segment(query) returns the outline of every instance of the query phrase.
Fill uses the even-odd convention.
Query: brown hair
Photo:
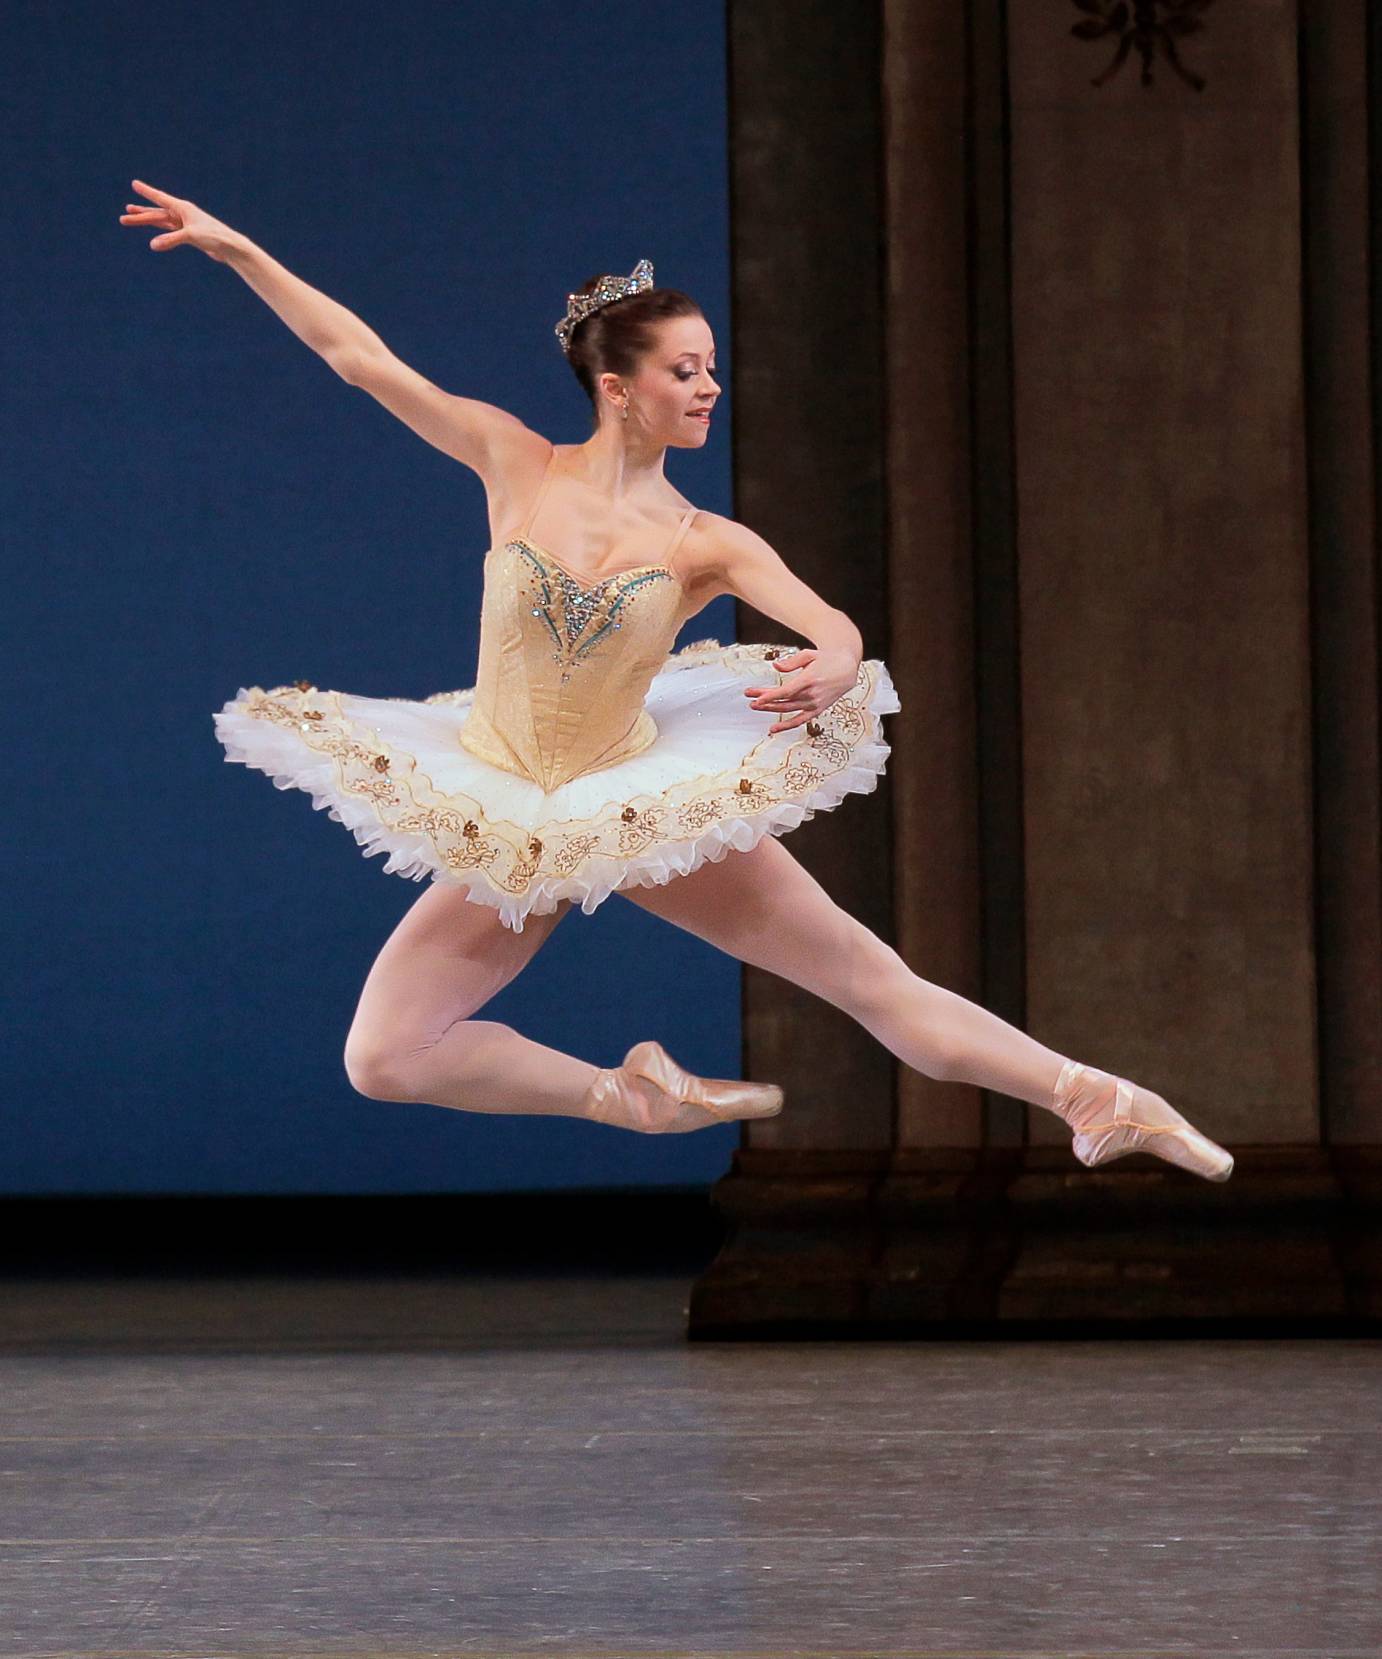
[[[657,287],[608,303],[574,325],[569,338],[568,359],[591,403],[596,430],[599,422],[599,395],[596,382],[600,373],[610,372],[632,377],[641,358],[653,347],[655,326],[667,319],[683,316],[704,316],[700,306],[681,290]],[[602,278],[598,276],[590,278],[577,292],[583,295],[592,291]]]

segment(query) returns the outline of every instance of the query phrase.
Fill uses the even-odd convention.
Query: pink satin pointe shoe
[[[1095,1167],[1130,1153],[1148,1152],[1211,1181],[1227,1181],[1235,1164],[1232,1155],[1196,1129],[1158,1094],[1096,1068],[1067,1060],[1053,1089],[1053,1108],[1074,1131],[1073,1152],[1087,1167]]]
[[[683,1069],[657,1041],[647,1040],[632,1046],[619,1068],[602,1068],[586,1096],[587,1115],[594,1120],[647,1133],[686,1132],[723,1122],[771,1117],[782,1111],[784,1096],[780,1086],[736,1080],[702,1078]]]

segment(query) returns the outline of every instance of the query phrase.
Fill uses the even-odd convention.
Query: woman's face
[[[604,418],[618,421],[631,436],[635,433],[668,447],[697,448],[707,442],[711,411],[722,390],[713,375],[716,364],[714,338],[703,316],[670,318],[658,325],[654,346],[644,355],[633,378],[605,375],[601,382],[613,395]],[[627,424],[622,420],[623,389],[628,392],[629,414]]]

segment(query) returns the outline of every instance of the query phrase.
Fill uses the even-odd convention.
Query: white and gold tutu
[[[546,914],[568,899],[590,914],[614,890],[662,884],[833,808],[849,793],[874,791],[890,751],[880,717],[901,707],[886,668],[878,659],[861,662],[855,686],[812,721],[767,737],[776,715],[752,708],[743,688],[772,682],[771,661],[794,647],[702,641],[673,652],[670,648],[690,608],[672,559],[696,509],[684,517],[663,562],[630,568],[594,583],[582,582],[523,535],[496,546],[486,556],[476,685],[419,699],[357,695],[300,682],[270,688],[245,687],[212,718],[227,759],[263,771],[280,789],[298,788],[351,831],[368,856],[388,853],[385,872],[457,883],[519,932],[528,913]]]

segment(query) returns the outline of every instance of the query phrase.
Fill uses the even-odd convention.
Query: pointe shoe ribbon
[[[1159,1095],[1101,1070],[1069,1059],[1063,1066],[1053,1091],[1053,1108],[1075,1132],[1072,1151],[1088,1167],[1096,1167],[1130,1153],[1145,1151],[1212,1181],[1227,1180],[1235,1164],[1231,1154],[1197,1130]],[[1142,1096],[1141,1117],[1133,1116],[1136,1096]]]
[[[649,1133],[690,1131],[717,1123],[774,1116],[782,1109],[784,1097],[780,1086],[738,1080],[702,1078],[685,1070],[653,1039],[633,1045],[618,1068],[602,1068],[587,1094],[588,1115],[596,1120]]]

